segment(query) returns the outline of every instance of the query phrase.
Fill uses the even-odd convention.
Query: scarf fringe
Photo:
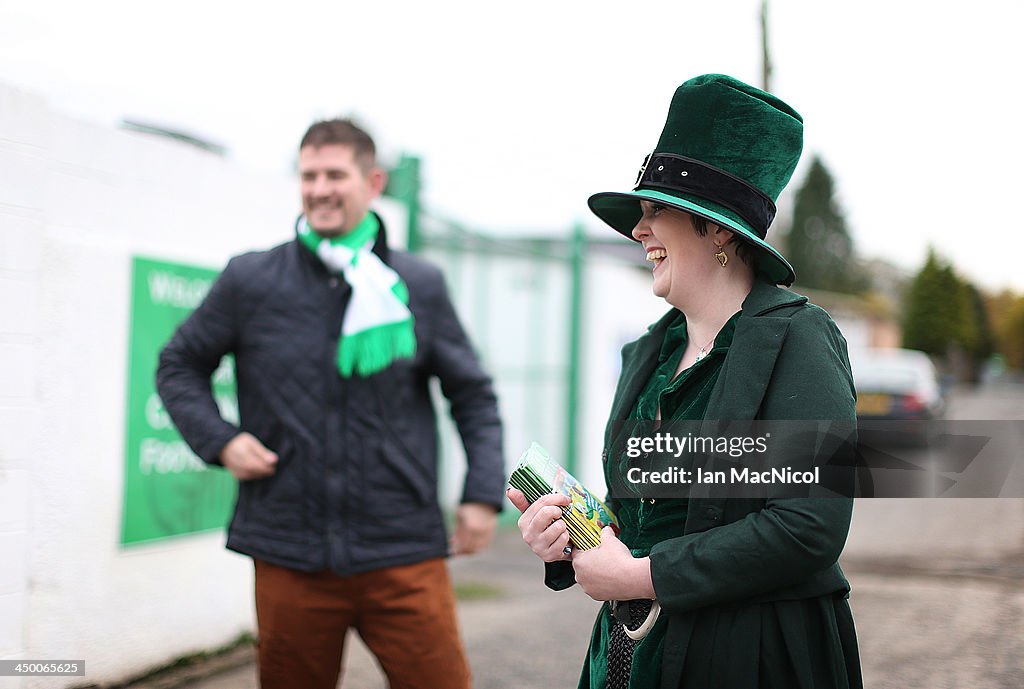
[[[416,340],[414,330],[414,322],[411,318],[405,321],[386,324],[344,336],[339,343],[338,356],[338,370],[343,377],[350,377],[354,374],[364,378],[386,369],[397,359],[411,359],[416,353]]]

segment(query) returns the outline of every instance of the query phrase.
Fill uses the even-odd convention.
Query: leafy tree
[[[934,250],[930,250],[925,265],[911,283],[904,306],[903,338],[905,347],[921,350],[944,359],[968,379],[976,380],[981,363],[991,355],[995,349],[993,333],[984,296],[974,285],[958,276],[951,265],[938,258]]]
[[[1004,291],[987,299],[988,311],[992,318],[992,323],[998,350],[1003,355],[1005,363],[1009,368],[1017,370],[1024,370],[1024,297],[1009,290]]]
[[[972,284],[965,281],[962,286],[966,293],[965,298],[966,302],[968,323],[966,329],[967,337],[963,344],[968,355],[976,362],[982,362],[994,353],[996,348],[994,335],[985,298],[981,292]]]
[[[835,185],[832,177],[819,157],[815,155],[803,184],[796,193],[792,222],[786,238],[787,255],[796,272],[798,286],[848,293],[862,292],[867,286],[867,277],[856,260],[853,242],[848,230],[845,218],[835,199]]]

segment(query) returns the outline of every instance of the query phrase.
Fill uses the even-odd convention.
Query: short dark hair
[[[300,143],[300,150],[308,146],[319,147],[332,144],[350,146],[353,150],[356,159],[364,170],[368,170],[374,166],[376,161],[376,148],[373,140],[368,133],[356,124],[350,118],[317,121],[307,130]]]
[[[728,243],[734,243],[736,255],[747,265],[753,265],[756,259],[757,249],[753,244],[740,238],[740,233],[733,231],[733,236]],[[707,235],[708,231],[708,223],[715,224],[711,221],[701,216],[691,213],[695,230],[702,237]]]

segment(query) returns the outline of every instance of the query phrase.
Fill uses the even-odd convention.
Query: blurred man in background
[[[459,636],[445,555],[477,552],[491,541],[503,495],[502,431],[490,378],[485,374],[454,311],[439,270],[419,258],[388,248],[383,221],[369,206],[384,189],[387,174],[377,166],[373,139],[348,119],[316,122],[301,140],[299,162],[302,210],[291,241],[268,250],[233,257],[196,311],[180,327],[162,353],[157,376],[159,393],[183,437],[204,461],[226,467],[239,481],[238,499],[226,547],[254,558],[259,670],[262,688],[334,689],[338,681],[345,634],[353,626],[382,664],[392,687],[469,687],[469,672]],[[438,377],[465,447],[468,466],[454,534],[447,540],[437,496],[436,418],[427,382]],[[210,376],[226,353],[235,354],[241,428],[224,421],[211,395]]]

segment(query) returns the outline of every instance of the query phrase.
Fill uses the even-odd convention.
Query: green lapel
[[[798,306],[806,302],[806,297],[760,280],[754,284],[743,303],[734,338],[711,398],[706,419],[753,419],[756,415],[789,326],[789,312],[775,317],[769,315],[786,307]],[[605,446],[609,447],[615,422],[626,420],[638,396],[656,368],[665,332],[679,312],[673,308],[647,330],[646,334],[623,348],[623,367],[605,435]]]
[[[614,426],[616,422],[628,419],[631,411],[640,393],[657,367],[659,354],[666,331],[679,312],[673,308],[660,319],[648,328],[648,332],[635,341],[624,346],[622,352],[623,368],[620,374],[619,381],[613,400],[613,404],[605,434],[605,447],[610,446]]]
[[[705,418],[713,420],[748,420],[756,417],[790,324],[793,308],[807,302],[808,298],[762,281],[757,281],[743,303],[733,340],[709,403]]]

